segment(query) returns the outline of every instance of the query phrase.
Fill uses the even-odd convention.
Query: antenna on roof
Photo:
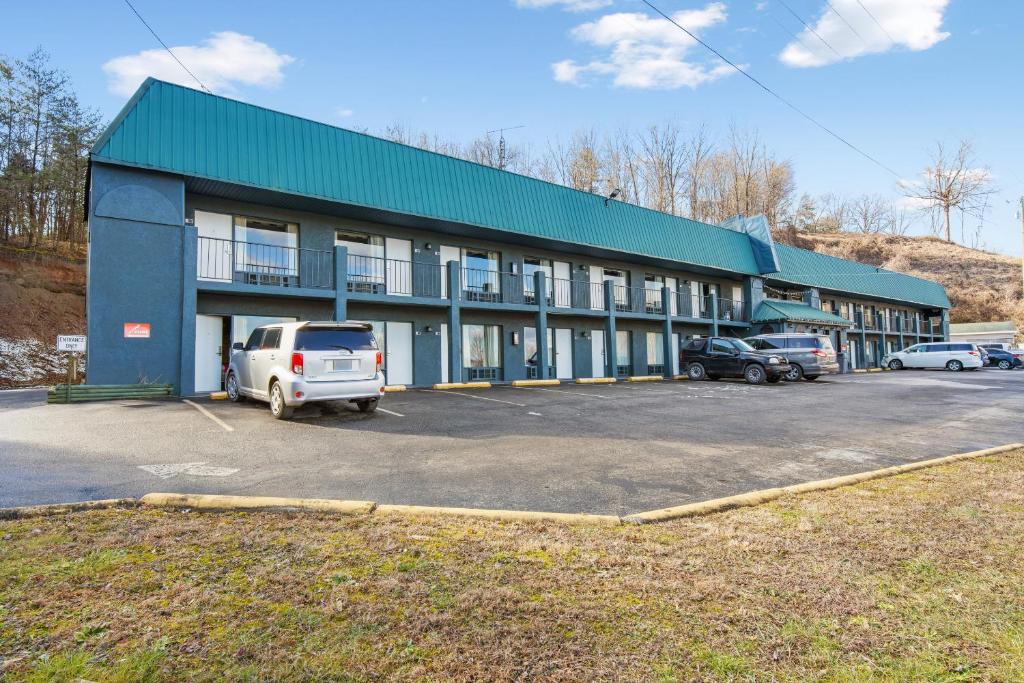
[[[525,125],[519,125],[515,126],[502,128],[487,131],[487,136],[497,131],[499,134],[498,165],[497,167],[501,170],[505,170],[506,156],[506,144],[504,136],[504,131],[525,128]]]

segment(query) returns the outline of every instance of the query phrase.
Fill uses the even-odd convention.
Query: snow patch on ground
[[[0,388],[8,388],[54,384],[66,381],[68,354],[57,351],[54,344],[47,344],[36,339],[12,339],[0,337]],[[84,367],[84,358],[79,357],[80,374]]]

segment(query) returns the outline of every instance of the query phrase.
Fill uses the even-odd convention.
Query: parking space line
[[[187,399],[183,399],[183,402],[191,406],[207,417],[228,432],[233,432],[234,428],[226,423],[202,406]]]
[[[542,391],[565,394],[576,396],[582,396],[590,398],[609,399],[613,399],[613,397],[596,394],[587,393],[580,391],[572,391],[551,389],[540,387],[515,387],[518,389],[529,391]]]
[[[453,394],[480,400],[502,403],[519,407],[527,407],[526,404],[516,403],[473,394],[465,393],[456,391],[448,390],[441,391],[428,389],[421,390],[433,393],[446,394]]]
[[[382,408],[378,407],[376,410],[384,413],[398,417],[405,417],[405,415],[403,414],[392,411]]]

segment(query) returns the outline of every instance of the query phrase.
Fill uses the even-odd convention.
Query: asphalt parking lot
[[[157,491],[361,499],[392,503],[623,514],[1024,440],[1024,371],[985,370],[968,373],[912,371],[849,375],[796,384],[750,386],[738,381],[586,385],[458,391],[415,390],[386,397],[377,413],[365,416],[346,404],[303,407],[290,422],[273,421],[264,404],[166,400],[46,406],[42,391],[0,392],[0,507],[137,495]]]

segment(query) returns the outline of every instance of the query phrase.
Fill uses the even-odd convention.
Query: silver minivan
[[[381,370],[382,356],[368,322],[311,322],[307,321],[264,325],[253,330],[247,342],[233,345],[226,380],[228,399],[236,402],[246,398],[268,402],[274,418],[285,419],[291,417],[295,408],[310,402],[327,401],[346,401],[354,403],[361,412],[373,412],[384,392],[385,379]]]

